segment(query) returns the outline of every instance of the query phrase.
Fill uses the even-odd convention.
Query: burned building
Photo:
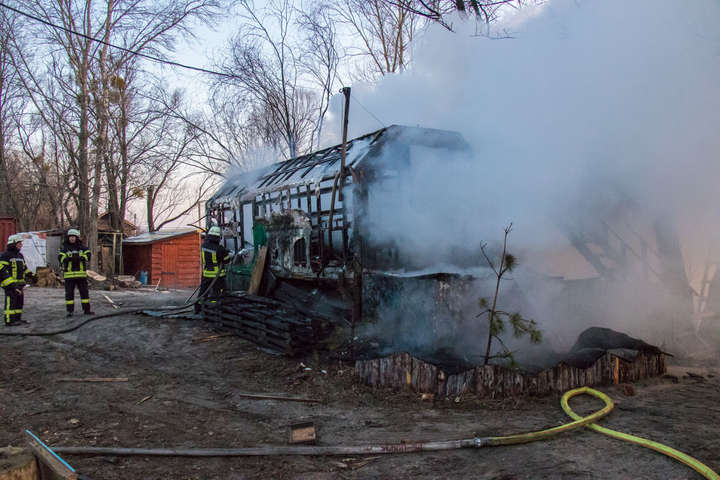
[[[345,338],[356,338],[356,328],[387,342],[376,347],[376,352],[425,352],[425,359],[450,349],[463,352],[464,361],[477,363],[478,339],[486,335],[487,325],[476,318],[478,297],[489,293],[487,265],[476,244],[468,240],[466,249],[455,249],[445,258],[412,255],[409,248],[387,235],[379,235],[373,220],[387,208],[389,216],[397,213],[388,205],[377,201],[377,197],[407,203],[399,192],[422,158],[447,169],[453,162],[474,161],[468,143],[456,132],[394,125],[348,141],[343,168],[343,145],[338,145],[229,178],[206,204],[208,224],[221,225],[226,246],[246,259],[233,265],[228,273],[231,290],[246,289],[251,275],[251,263],[261,245],[267,246],[267,277],[263,285],[264,294],[294,305],[299,311],[320,315],[345,328]],[[600,317],[587,315],[584,309],[623,276],[631,283],[637,281],[637,265],[643,266],[647,285],[659,284],[678,298],[678,311],[682,312],[692,297],[682,270],[682,257],[675,235],[667,225],[655,222],[633,222],[634,227],[646,229],[630,234],[621,226],[632,220],[625,218],[632,209],[619,207],[604,211],[604,218],[583,217],[571,225],[555,224],[563,239],[560,253],[536,255],[549,263],[532,270],[532,286],[519,276],[505,287],[503,307],[537,318],[545,313],[534,296],[548,297],[537,285],[551,289],[554,313],[578,325],[568,333],[574,339],[581,330],[592,325],[605,325]],[[381,336],[372,326],[381,318]],[[548,364],[558,359],[555,355],[545,355]],[[634,259],[632,270],[626,267],[628,257]],[[573,276],[572,270],[584,270],[583,275]]]
[[[376,283],[367,280],[378,272],[395,270],[403,264],[403,254],[399,245],[374,237],[372,227],[367,221],[368,200],[379,185],[386,189],[389,183],[401,183],[411,166],[414,154],[433,155],[441,161],[457,154],[469,153],[469,147],[460,134],[454,132],[394,125],[351,140],[347,142],[344,172],[342,167],[343,145],[338,145],[230,178],[207,203],[208,222],[223,226],[225,245],[238,253],[246,247],[266,243],[268,248],[268,268],[279,281],[296,286],[320,287],[323,295],[346,307],[346,321],[352,325],[359,321],[364,309],[372,309],[372,305],[365,305],[363,289],[375,288]],[[247,270],[231,269],[229,284],[237,285],[237,276],[250,275]]]
[[[400,182],[410,168],[414,151],[424,149],[440,161],[451,153],[469,152],[469,147],[460,134],[454,132],[394,125],[348,141],[346,148],[345,171],[341,173],[343,146],[338,145],[269,166],[231,178],[206,203],[209,222],[225,227],[225,238],[230,249],[239,249],[252,239],[252,228],[258,223],[264,225],[272,255],[271,269],[280,278],[293,278],[310,280],[346,278],[351,281],[354,274],[350,266],[355,259],[368,268],[387,268],[398,263],[396,246],[372,244],[372,229],[363,222],[369,198],[377,185],[387,181]]]

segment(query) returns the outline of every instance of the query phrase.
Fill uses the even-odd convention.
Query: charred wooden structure
[[[231,250],[240,252],[247,247],[268,244],[268,269],[276,280],[317,290],[331,302],[338,300],[348,306],[346,318],[337,319],[340,323],[355,324],[360,321],[364,304],[363,291],[364,278],[372,272],[390,270],[402,266],[397,253],[398,245],[374,239],[370,226],[365,223],[369,197],[377,185],[399,184],[412,167],[413,149],[423,148],[424,152],[440,159],[457,152],[469,152],[469,147],[460,134],[454,132],[394,125],[348,141],[346,147],[345,169],[341,169],[342,145],[338,145],[231,178],[206,204],[208,224],[217,224],[223,228],[225,245]],[[231,270],[231,277],[241,269]],[[229,284],[236,284],[231,278]]]
[[[318,311],[338,327],[347,328],[346,338],[355,340],[356,326],[381,320],[386,341],[374,354],[436,350],[451,346],[456,351],[477,346],[476,337],[486,335],[487,326],[476,321],[477,297],[489,294],[481,270],[486,266],[471,238],[465,249],[453,249],[448,259],[420,258],[407,246],[375,228],[378,212],[398,216],[391,202],[406,203],[407,185],[415,175],[429,176],[456,160],[472,166],[477,162],[464,139],[457,132],[393,125],[335,146],[228,178],[206,205],[207,225],[221,226],[225,245],[246,260],[229,268],[229,289],[239,291],[248,286],[252,265],[250,261],[261,245],[267,246],[267,274],[259,293],[297,309],[310,318]],[[682,266],[682,255],[673,229],[607,189],[609,199],[601,210],[602,216],[564,219],[555,226],[565,242],[554,252],[535,256],[550,264],[531,268],[537,275],[531,279],[552,291],[553,319],[562,318],[578,330],[568,329],[568,337],[591,325],[607,325],[605,300],[619,288],[652,296],[658,288],[674,297],[672,317],[682,318],[691,297]],[[503,307],[542,321],[542,314],[515,281],[503,290]],[[636,302],[639,310],[623,309],[625,317],[616,319],[621,327],[647,315],[650,298]],[[404,332],[419,332],[432,340],[421,345],[414,344],[417,338],[401,338]],[[610,377],[586,377],[591,382],[604,382]],[[456,239],[464,232],[448,231],[445,236]],[[233,307],[224,307],[227,317],[244,314],[232,312]],[[661,324],[653,319],[653,330],[660,330]],[[436,265],[457,267],[450,272]],[[635,289],[640,281],[648,288]],[[664,305],[660,313],[671,311]],[[628,288],[616,286],[623,281]],[[386,193],[399,192],[395,197]]]
[[[538,395],[565,391],[582,386],[609,385],[636,381],[664,374],[666,370],[665,359],[663,353],[637,352],[630,356],[625,352],[614,352],[608,351],[587,368],[579,368],[563,362],[536,374],[530,374],[498,365],[483,365],[450,374],[442,368],[414,357],[406,353],[397,353],[383,358],[357,361],[355,368],[360,380],[369,385],[397,390],[410,389],[419,393],[430,393],[440,397],[450,397],[472,392],[482,398],[500,398],[524,395]]]
[[[309,353],[319,345],[332,331],[332,325],[329,320],[315,313],[310,316],[287,302],[247,294],[243,292],[234,292],[212,302],[208,302],[203,305],[203,313],[206,320],[211,322],[218,330],[229,332],[265,348],[290,356],[297,356]]]

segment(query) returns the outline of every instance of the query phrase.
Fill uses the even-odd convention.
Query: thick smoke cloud
[[[720,225],[720,134],[720,3],[710,0],[683,2],[668,0],[551,0],[539,8],[511,12],[497,28],[511,38],[493,39],[473,36],[474,26],[456,20],[456,34],[431,26],[414,49],[413,67],[401,75],[387,76],[374,86],[353,85],[353,96],[385,123],[458,130],[470,142],[474,157],[449,164],[435,155],[417,155],[415,176],[405,183],[406,190],[376,197],[371,202],[396,206],[373,218],[377,231],[416,248],[419,256],[427,256],[501,239],[503,226],[512,221],[511,247],[520,253],[520,262],[533,273],[548,271],[547,263],[579,263],[565,255],[572,248],[567,237],[567,225],[586,227],[621,218],[614,227],[623,238],[646,232],[657,217],[677,228],[688,278],[697,289],[702,267]],[[525,282],[547,330],[572,333],[552,333],[564,347],[587,324],[604,317],[606,325],[637,334],[653,335],[652,317],[676,301],[657,280],[641,283],[632,280],[653,271],[653,264],[640,261],[629,240],[626,283],[604,290],[606,310],[581,319],[560,317],[550,299],[560,288],[546,282]],[[380,128],[376,120],[353,103],[350,122],[351,137]],[[339,119],[341,109],[336,101],[333,116]],[[573,277],[560,267],[559,276]],[[392,203],[399,196],[410,200]]]

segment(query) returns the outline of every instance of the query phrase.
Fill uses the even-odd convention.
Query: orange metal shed
[[[147,233],[125,239],[123,243],[123,258],[124,272],[129,275],[136,275],[141,271],[147,271],[149,284],[172,288],[195,287],[199,285],[201,277],[200,249],[201,243],[200,231],[194,229],[190,230],[184,229]]]

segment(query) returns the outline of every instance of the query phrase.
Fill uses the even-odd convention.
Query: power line
[[[382,127],[386,127],[387,125],[363,105],[355,96],[351,94],[351,98],[366,112],[379,123]]]
[[[192,66],[161,58],[146,54],[107,42],[103,40],[95,38],[85,34],[51,22],[26,12],[20,10],[0,2],[0,6],[21,15],[51,27],[100,44],[156,62],[203,73],[231,78],[238,78],[235,75],[219,72],[199,67]]]
[[[150,55],[95,38],[85,34],[51,22],[24,11],[12,7],[0,1],[0,6],[11,11],[48,26],[85,39],[94,42],[134,55],[138,56],[157,63],[164,64],[194,71],[228,78],[238,78],[237,75],[225,73],[184,64]],[[360,107],[382,126],[386,128],[386,124],[368,109],[353,95],[350,96]]]

